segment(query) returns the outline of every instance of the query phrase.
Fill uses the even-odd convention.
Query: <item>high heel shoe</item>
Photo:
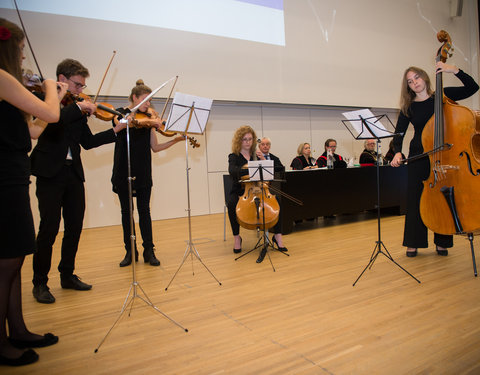
[[[416,257],[418,253],[418,251],[416,247],[414,251],[406,251],[406,256],[409,257]]]
[[[275,235],[273,235],[272,238],[272,242],[277,245],[278,250],[282,252],[286,252],[289,250],[285,247],[281,247],[279,246],[277,241],[275,237]]]
[[[233,248],[233,252],[237,254],[238,253],[240,253],[242,249],[241,250],[242,239],[240,236],[240,247],[239,249]]]
[[[439,249],[437,245],[436,247],[436,251],[439,256],[448,256],[448,249]]]

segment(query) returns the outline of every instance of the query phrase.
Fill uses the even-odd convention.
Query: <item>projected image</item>
[[[133,2],[83,0],[79,3],[60,0],[17,0],[20,10],[95,19],[164,28],[232,38],[283,46],[285,45],[285,34],[283,0],[149,0],[140,0]],[[0,0],[0,7],[13,9],[13,0]]]

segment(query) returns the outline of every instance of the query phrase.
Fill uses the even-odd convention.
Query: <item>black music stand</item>
[[[352,111],[343,114],[349,119],[341,121],[356,140],[365,139],[377,139],[377,156],[379,153],[379,146],[381,139],[393,137],[395,128],[387,115],[374,115],[368,110]],[[420,284],[420,281],[395,261],[381,239],[381,224],[380,201],[380,165],[377,159],[376,166],[377,203],[377,214],[378,236],[375,247],[371,255],[369,262],[358,277],[353,284],[354,287],[358,281],[367,269],[372,267],[379,254],[383,255]],[[394,130],[389,132],[380,121],[383,118],[387,119],[389,126]]]
[[[191,218],[189,175],[188,151],[189,145],[188,133],[203,134],[208,120],[212,103],[211,99],[202,98],[177,92],[174,97],[167,122],[165,126],[165,131],[174,131],[185,135],[186,165],[187,199],[188,227],[188,237],[187,246],[182,261],[165,289],[166,292],[189,255],[192,261],[192,269],[193,275],[193,257],[195,256],[197,259],[217,282],[222,285],[220,281],[215,276],[205,264],[202,260],[192,240]]]
[[[241,180],[240,182],[244,183],[252,181],[259,181],[261,186],[262,200],[265,201],[265,196],[264,181],[274,181],[274,160],[259,160],[257,161],[249,161],[248,167],[250,180]],[[263,228],[262,233],[262,237],[258,239],[256,245],[250,250],[236,258],[235,261],[257,249],[262,248],[256,262],[261,263],[267,255],[273,270],[275,273],[275,268],[268,252],[269,247],[270,248],[275,251],[277,251],[287,256],[291,256],[287,253],[279,250],[273,245],[268,237],[268,232],[265,228],[265,207],[262,206],[263,213],[262,218],[262,222]],[[259,218],[260,203],[258,200],[257,211],[257,218]],[[256,229],[260,230],[260,226]]]

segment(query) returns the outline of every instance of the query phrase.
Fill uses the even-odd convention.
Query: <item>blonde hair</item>
[[[411,104],[414,100],[417,94],[409,87],[407,80],[407,74],[412,71],[425,81],[427,93],[430,97],[433,93],[431,86],[431,82],[429,77],[427,73],[423,69],[413,66],[411,66],[405,70],[403,75],[401,88],[400,107],[401,112],[406,116],[409,116],[408,111]]]
[[[232,153],[239,155],[241,150],[242,142],[244,136],[249,133],[252,134],[253,141],[250,150],[250,155],[254,155],[257,143],[257,137],[255,132],[253,128],[248,125],[244,125],[237,129],[234,134],[232,141]]]
[[[133,103],[133,96],[139,97],[140,96],[146,94],[150,94],[152,91],[150,87],[146,86],[143,80],[139,78],[136,82],[136,85],[132,88],[131,93],[129,97],[129,101]]]
[[[307,142],[303,143],[302,143],[298,146],[297,151],[297,156],[302,156],[303,154],[303,150],[306,144],[311,145]]]

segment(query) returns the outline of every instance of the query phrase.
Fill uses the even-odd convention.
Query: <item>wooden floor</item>
[[[381,254],[355,285],[351,286],[369,261],[378,236],[376,215],[345,216],[297,225],[293,233],[284,237],[290,257],[274,251],[269,253],[275,272],[268,258],[261,264],[256,264],[257,250],[234,262],[232,235],[228,226],[227,241],[223,242],[223,214],[192,217],[192,238],[204,265],[195,258],[188,257],[166,292],[166,287],[181,263],[189,236],[187,218],[154,222],[154,235],[162,267],[152,267],[139,261],[137,265],[138,296],[144,291],[161,312],[157,312],[138,297],[103,342],[118,316],[132,284],[132,268],[117,266],[123,256],[121,226],[85,230],[82,235],[76,273],[86,282],[94,284],[91,291],[83,292],[60,289],[57,269],[60,241],[55,244],[54,259],[49,285],[57,301],[51,305],[38,304],[31,295],[31,256],[27,258],[23,271],[24,314],[29,327],[37,333],[53,332],[61,338],[56,346],[38,349],[41,358],[36,364],[16,369],[1,367],[0,373],[17,374],[361,374],[480,374],[480,279],[474,277],[469,245],[465,238],[456,237],[454,249],[448,257],[437,256],[433,248],[421,250],[417,258],[406,258],[402,246],[403,216],[382,217],[382,239],[389,252],[398,263],[420,280],[420,284]],[[244,249],[251,249],[257,241],[254,231],[242,231]],[[188,329],[184,330],[169,319]]]

